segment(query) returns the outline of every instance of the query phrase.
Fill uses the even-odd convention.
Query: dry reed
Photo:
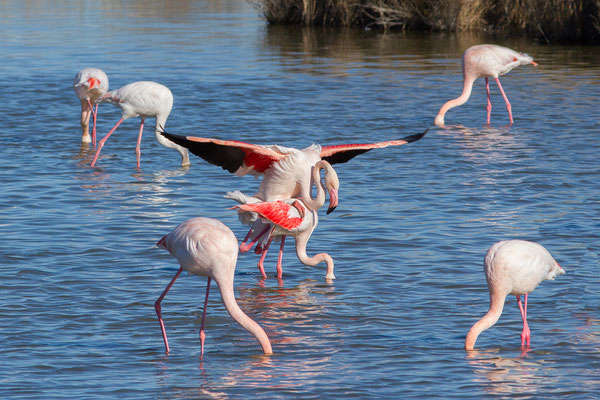
[[[506,35],[527,35],[540,41],[549,42],[560,42],[569,41],[600,44],[600,0],[249,0],[270,24],[300,24],[305,25],[378,27],[384,29],[413,29],[443,31],[480,31],[493,32]]]

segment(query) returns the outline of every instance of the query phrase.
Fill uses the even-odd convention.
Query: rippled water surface
[[[446,129],[431,126],[438,107],[461,91],[460,56],[466,47],[493,39],[466,35],[411,34],[268,27],[244,1],[108,1],[96,2],[1,2],[0,143],[0,347],[0,397],[7,399],[120,398],[132,399],[419,398],[590,398],[600,393],[600,291],[599,268],[600,48],[537,45],[524,40],[493,40],[533,55],[540,67],[518,67],[501,80],[513,106],[515,123],[510,127],[502,98],[492,82],[492,125],[485,126],[485,85],[479,80],[468,103],[446,114]],[[198,334],[206,279],[182,275],[162,304],[172,351],[166,356],[152,305],[178,268],[175,259],[153,245],[174,226],[192,216],[220,218],[242,239],[246,231],[222,194],[235,188],[252,195],[260,182],[250,177],[236,177],[193,156],[190,169],[180,169],[178,152],[159,146],[148,123],[142,143],[142,170],[136,170],[134,149],[139,119],[126,120],[106,144],[95,168],[89,167],[95,150],[80,143],[79,105],[71,86],[74,73],[88,65],[104,69],[113,89],[136,80],[155,80],[170,87],[176,100],[166,127],[172,132],[294,147],[387,140],[432,128],[421,141],[400,147],[371,151],[336,167],[341,181],[340,205],[334,213],[322,216],[309,244],[309,254],[326,251],[335,259],[336,281],[325,282],[323,268],[300,265],[290,240],[284,258],[284,281],[274,279],[276,250],[267,255],[267,280],[260,280],[254,252],[240,255],[235,276],[236,296],[242,308],[266,329],[275,354],[262,357],[257,341],[228,317],[215,289],[209,299],[206,350],[201,358]],[[567,271],[555,281],[544,282],[529,298],[530,350],[520,350],[521,319],[515,300],[511,296],[498,323],[479,337],[476,351],[463,351],[465,333],[487,310],[489,300],[481,261],[489,245],[506,237],[532,240],[543,244]],[[117,122],[121,111],[111,105],[99,107],[100,138]]]

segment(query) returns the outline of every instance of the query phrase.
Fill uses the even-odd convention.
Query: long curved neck
[[[325,168],[324,164],[319,160],[312,169],[310,178],[311,179],[301,183],[301,194],[303,202],[305,203],[307,207],[313,210],[317,210],[322,207],[325,202],[325,189],[321,180],[320,171]],[[317,196],[313,198],[312,195],[312,188],[313,184],[316,185],[317,191]]]
[[[90,115],[92,114],[92,110],[90,107],[88,100],[81,100],[81,114],[80,123],[83,135],[88,135],[89,133],[89,123]]]
[[[172,148],[176,150],[180,153],[182,158],[181,165],[184,166],[190,165],[189,157],[189,153],[187,149],[169,140],[160,134],[160,131],[164,129],[167,118],[159,114],[156,117],[155,132],[155,136],[158,142],[165,147]]]
[[[465,350],[472,350],[480,333],[494,325],[498,320],[502,312],[506,297],[506,295],[496,293],[494,294],[490,293],[490,307],[487,313],[478,321],[473,325],[467,335],[465,342]]]
[[[220,285],[217,281],[224,304],[230,316],[244,328],[256,337],[262,347],[264,354],[272,354],[272,348],[268,337],[263,329],[253,320],[242,311],[235,300],[233,288],[233,283]]]
[[[445,115],[449,110],[453,108],[461,105],[467,102],[471,94],[473,85],[475,79],[469,76],[465,76],[463,90],[461,95],[455,99],[447,101],[441,108],[438,113],[435,119],[435,124],[439,126],[444,125],[444,119]]]
[[[335,279],[334,272],[333,274],[334,266],[333,258],[326,253],[319,253],[312,257],[309,257],[306,252],[306,246],[312,230],[307,234],[301,235],[296,236],[296,253],[299,260],[304,264],[310,266],[315,266],[322,262],[325,262],[327,266],[326,279]]]

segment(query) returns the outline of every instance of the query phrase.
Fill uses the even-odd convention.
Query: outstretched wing
[[[249,173],[254,174],[262,174],[274,163],[285,157],[285,154],[276,150],[274,146],[264,146],[251,144],[238,141],[230,141],[208,138],[185,136],[167,133],[163,130],[159,129],[159,133],[169,140],[187,149],[195,155],[200,157],[211,164],[216,165],[230,172],[241,176]]]
[[[397,146],[402,145],[416,141],[422,138],[427,133],[429,129],[426,129],[424,132],[407,136],[401,139],[367,144],[350,144],[327,146],[323,146],[320,154],[322,159],[329,162],[331,164],[340,163],[344,163],[357,156],[373,149],[382,148],[390,146]]]

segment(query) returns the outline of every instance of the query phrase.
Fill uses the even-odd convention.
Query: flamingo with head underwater
[[[96,144],[96,125],[98,106],[97,100],[107,92],[109,87],[109,81],[105,72],[97,68],[86,68],[79,71],[74,78],[73,83],[74,90],[81,103],[81,114],[80,123],[82,131],[82,142]],[[91,115],[93,115],[93,125],[91,139],[89,132],[89,120]],[[95,103],[95,110],[93,106]]]
[[[501,316],[507,294],[516,295],[517,300],[523,321],[523,329],[521,335],[521,346],[530,345],[530,331],[527,321],[527,306],[528,296],[543,280],[551,280],[565,272],[544,247],[536,243],[522,240],[507,240],[494,243],[487,252],[484,259],[484,267],[490,298],[490,307],[488,312],[478,321],[473,325],[467,335],[465,342],[465,350],[472,350],[480,333],[494,325]],[[524,295],[524,306],[521,301],[520,295]]]
[[[200,332],[201,354],[203,354],[205,337],[204,328],[207,303],[211,280],[215,280],[219,288],[224,305],[231,317],[245,329],[255,336],[262,348],[264,354],[272,354],[272,349],[269,339],[264,330],[241,310],[235,299],[233,284],[235,268],[238,254],[238,242],[232,231],[220,221],[208,218],[192,218],[180,224],[157,243],[158,247],[166,249],[179,261],[180,268],[155,303],[155,308],[167,353],[169,353],[169,346],[161,312],[161,302],[183,270],[193,274],[207,277],[207,285],[203,312]]]
[[[483,44],[470,47],[464,53],[462,58],[463,86],[462,94],[457,98],[446,102],[441,108],[435,118],[435,124],[439,126],[444,125],[445,114],[451,109],[467,102],[471,94],[473,85],[476,79],[480,77],[485,77],[487,96],[487,124],[490,124],[491,111],[492,107],[490,99],[490,91],[488,78],[494,78],[505,101],[511,125],[513,123],[512,108],[510,103],[499,81],[499,76],[507,73],[517,66],[529,64],[537,66],[532,57],[501,46],[488,44]]]
[[[156,117],[155,131],[156,137],[159,143],[166,147],[175,149],[180,153],[182,158],[181,165],[186,166],[190,164],[188,150],[170,141],[159,134],[159,127],[163,128],[171,111],[173,103],[173,96],[170,90],[165,86],[156,82],[146,81],[138,81],[126,85],[116,90],[111,91],[100,97],[97,102],[109,102],[121,108],[122,112],[121,118],[100,142],[91,165],[94,166],[103,147],[106,141],[124,120],[133,117],[141,117],[141,122],[137,141],[136,150],[137,168],[140,168],[141,149],[140,148],[145,119],[149,117]]]

